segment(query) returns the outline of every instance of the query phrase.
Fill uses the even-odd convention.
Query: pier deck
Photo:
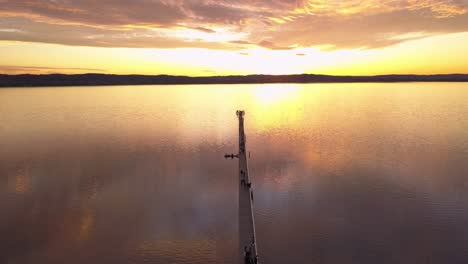
[[[246,147],[246,138],[244,130],[244,111],[237,111],[237,115],[239,120],[239,151],[238,155],[239,163],[239,252],[240,256],[239,260],[241,264],[252,263],[257,263],[258,254],[257,249],[255,227],[253,209],[253,190],[249,176],[248,163]]]

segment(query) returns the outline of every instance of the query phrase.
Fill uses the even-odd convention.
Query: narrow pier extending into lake
[[[239,151],[238,155],[239,163],[239,245],[240,263],[244,264],[247,263],[257,263],[258,253],[257,248],[253,209],[253,204],[254,198],[252,185],[250,181],[246,145],[246,138],[244,130],[244,111],[236,111],[239,121]]]

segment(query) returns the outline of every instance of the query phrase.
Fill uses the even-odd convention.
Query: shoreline
[[[95,74],[91,73],[89,74],[76,74],[72,75],[60,74],[56,74],[34,75],[30,74],[12,75],[4,75],[0,74],[0,87],[33,87],[76,86],[106,86],[129,85],[178,85],[221,84],[259,84],[282,83],[387,83],[410,82],[468,82],[468,74],[449,74],[427,75],[387,75],[365,76],[344,76],[322,75],[307,74],[293,75],[244,75],[195,77],[183,76],[161,75],[125,75]]]

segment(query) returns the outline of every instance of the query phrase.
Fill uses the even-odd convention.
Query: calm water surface
[[[249,162],[255,190],[255,210],[258,246],[262,263],[468,263],[468,83],[400,83],[395,84],[306,84],[179,86],[145,86],[0,89],[0,263],[16,264],[71,263],[235,263],[237,259],[237,161],[225,160],[223,154],[237,151],[237,108],[246,110],[246,129],[251,157]]]

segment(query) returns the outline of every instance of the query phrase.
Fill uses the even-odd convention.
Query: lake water
[[[237,160],[225,160],[222,155],[237,151],[238,122],[235,113],[239,108],[246,111],[247,148],[251,153],[249,163],[255,194],[255,209],[258,249],[262,263],[370,263],[468,263],[468,83],[397,83],[393,84],[304,84],[80,87],[56,88],[22,88],[0,89],[0,264],[79,263],[237,263]]]

